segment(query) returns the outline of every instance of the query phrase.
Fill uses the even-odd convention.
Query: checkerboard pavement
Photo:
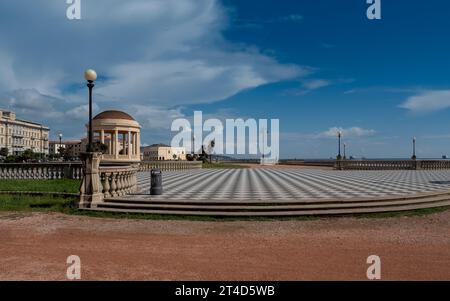
[[[152,199],[175,200],[209,200],[214,201],[259,200],[264,201],[310,199],[339,198],[372,197],[394,196],[450,190],[450,171],[446,170],[428,171],[430,170],[414,171],[344,171],[296,169],[257,168],[259,169],[205,169],[185,171],[173,171],[163,172],[163,184],[164,194],[160,196],[151,196]],[[140,172],[138,176],[139,192],[125,198],[142,199],[149,198],[150,180],[150,172]]]

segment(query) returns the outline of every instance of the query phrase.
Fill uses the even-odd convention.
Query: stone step
[[[390,199],[385,201],[371,201],[367,200],[364,202],[339,202],[322,204],[324,203],[292,204],[273,204],[261,206],[255,206],[254,204],[242,203],[238,206],[236,205],[220,204],[222,205],[211,204],[206,202],[200,205],[198,204],[171,204],[173,203],[156,204],[144,203],[139,201],[131,202],[123,202],[112,200],[110,200],[97,206],[101,208],[124,208],[150,210],[167,210],[190,211],[283,211],[302,210],[325,209],[353,208],[366,207],[396,206],[438,202],[450,200],[450,196],[444,195],[424,198],[402,199],[398,200],[394,199]]]
[[[104,202],[113,203],[128,203],[149,204],[153,205],[160,204],[165,205],[169,204],[178,205],[198,205],[202,206],[206,205],[225,206],[240,206],[244,205],[248,206],[289,205],[287,206],[295,205],[322,204],[351,203],[382,201],[392,201],[413,200],[434,197],[446,197],[450,199],[450,192],[444,191],[445,192],[422,193],[409,195],[395,196],[372,197],[364,198],[352,198],[312,199],[299,199],[285,200],[281,199],[270,202],[256,199],[220,200],[175,200],[163,199],[159,197],[155,197],[147,196],[143,199],[141,194],[134,198],[132,194],[125,197],[108,198]]]
[[[371,213],[392,212],[413,210],[427,208],[432,208],[450,206],[450,200],[445,201],[427,202],[405,205],[373,207],[329,209],[300,210],[272,211],[220,211],[209,211],[161,210],[157,210],[151,209],[147,210],[143,209],[121,208],[91,208],[86,210],[104,211],[109,212],[145,213],[147,214],[168,215],[202,216],[231,217],[267,217],[298,216],[327,215],[339,215],[356,214]]]

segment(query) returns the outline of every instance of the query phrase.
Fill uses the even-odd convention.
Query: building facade
[[[167,145],[163,144],[154,144],[143,148],[143,161],[159,161],[182,160],[186,160],[186,151],[184,147],[171,147]]]
[[[14,112],[5,110],[0,110],[0,148],[7,148],[10,155],[20,155],[26,150],[30,149],[34,152],[49,155],[49,136],[50,128],[41,124],[19,119],[16,118],[16,114]]]
[[[67,153],[70,157],[74,157],[79,158],[82,151],[86,151],[82,147],[82,142],[81,140],[77,140],[75,141],[50,141],[49,144],[49,154],[53,155],[57,155],[61,154],[59,152],[60,148],[63,148]]]

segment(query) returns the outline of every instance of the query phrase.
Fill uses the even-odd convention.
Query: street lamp
[[[416,160],[417,159],[416,154],[416,137],[413,137],[413,154],[411,159],[414,160]]]
[[[92,146],[93,142],[92,121],[92,91],[94,87],[94,82],[97,78],[97,74],[94,70],[90,69],[89,69],[85,71],[84,76],[85,78],[88,82],[87,86],[89,89],[89,126],[88,139],[87,152],[91,152],[93,151]]]
[[[59,146],[58,150],[60,155],[62,151],[61,152],[62,144],[62,140],[63,134],[61,133],[59,133]]]
[[[338,151],[337,160],[341,160],[342,159],[341,152],[341,143],[342,131],[338,131]]]
[[[343,158],[345,161],[346,157],[346,144],[344,143],[343,145],[344,149]]]

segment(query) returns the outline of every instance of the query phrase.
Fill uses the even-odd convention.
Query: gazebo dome
[[[133,117],[126,113],[121,111],[113,110],[109,110],[100,113],[93,118],[94,120],[105,119],[119,119],[130,120],[135,121],[135,119]]]

